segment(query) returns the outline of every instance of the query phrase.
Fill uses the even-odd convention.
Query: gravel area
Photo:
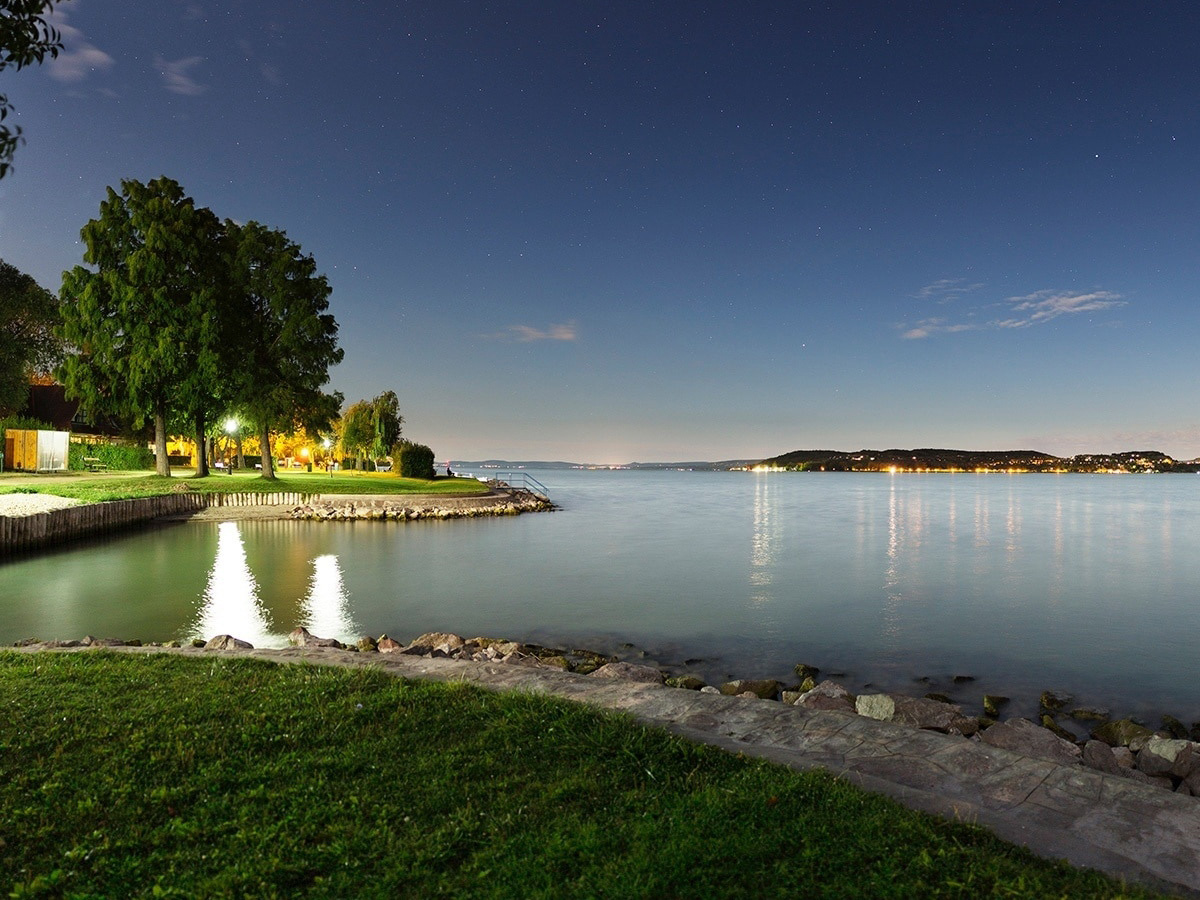
[[[12,494],[0,494],[0,516],[14,517],[31,515],[46,512],[57,509],[79,505],[83,501],[73,498],[67,498],[46,494],[10,493]]]

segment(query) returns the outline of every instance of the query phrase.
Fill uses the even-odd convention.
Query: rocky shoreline
[[[482,636],[468,639],[452,633],[430,632],[404,643],[389,636],[361,637],[354,645],[314,635],[298,627],[287,638],[293,647],[359,654],[396,654],[537,668],[738,697],[753,702],[774,702],[806,709],[832,711],[946,734],[1066,765],[1076,764],[1186,796],[1200,797],[1200,721],[1189,728],[1167,715],[1157,731],[1131,718],[1111,719],[1105,711],[1071,705],[1071,696],[1047,690],[1039,697],[1039,720],[1002,717],[1010,698],[987,694],[981,696],[982,715],[973,715],[944,695],[933,693],[918,697],[894,693],[853,693],[831,678],[821,678],[819,668],[802,663],[795,664],[796,683],[786,684],[774,679],[734,679],[715,686],[696,676],[620,660],[615,656],[584,649],[563,649]],[[142,646],[142,642],[88,637],[81,640],[54,641],[24,640],[14,646],[27,651],[67,648]],[[253,650],[253,645],[229,635],[220,635],[205,641],[193,641],[191,647],[212,650]],[[1061,718],[1090,724],[1088,738],[1080,739],[1058,723]],[[170,648],[183,646],[177,641],[145,646]]]
[[[435,498],[423,495],[419,497],[400,495],[320,495],[303,504],[290,508],[286,517],[298,520],[323,521],[381,520],[412,521],[426,519],[445,519],[519,515],[528,512],[550,511],[556,508],[550,501],[523,489],[512,488],[479,496]]]

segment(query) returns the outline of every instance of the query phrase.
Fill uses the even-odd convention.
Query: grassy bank
[[[697,746],[614,715],[543,697],[495,694],[467,686],[407,682],[366,670],[341,670],[215,658],[133,657],[91,651],[72,655],[0,653],[0,886],[12,896],[144,896],[851,897],[1147,897],[1094,874],[1043,861],[980,830],[920,815],[819,773],[799,773]]]
[[[142,473],[96,474],[84,473],[32,476],[0,476],[0,494],[15,491],[32,491],[94,502],[160,495],[186,489],[205,493],[268,493],[283,492],[349,494],[474,494],[486,492],[487,487],[477,480],[462,478],[440,478],[432,480],[405,478],[387,473],[310,473],[285,470],[272,480],[265,479],[257,472],[211,475],[204,478],[186,477],[163,477]]]

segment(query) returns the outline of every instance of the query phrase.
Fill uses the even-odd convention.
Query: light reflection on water
[[[279,646],[299,624],[320,636],[350,641],[363,633],[412,637],[434,629],[613,649],[630,640],[664,663],[701,656],[705,678],[729,674],[788,678],[796,661],[847,672],[848,686],[870,683],[911,690],[914,676],[929,676],[941,690],[955,673],[975,675],[974,693],[1064,688],[1100,706],[1145,703],[1200,720],[1200,685],[1184,675],[1194,668],[1193,636],[1200,628],[1200,480],[1183,476],[1139,477],[582,472],[539,474],[564,510],[509,519],[404,524],[272,522],[175,525],[0,565],[0,643],[31,637],[109,636],[161,640],[229,633],[264,646]]]
[[[287,644],[286,632],[273,626],[260,598],[258,583],[248,563],[239,524],[234,521],[218,524],[218,540],[216,553],[195,621],[185,634],[188,639],[206,640],[216,635],[227,634],[249,642],[257,647],[279,647]],[[322,554],[312,560],[312,573],[305,596],[300,600],[300,624],[317,637],[333,637],[345,642],[353,642],[361,634],[350,612],[350,595],[346,589],[337,554]]]

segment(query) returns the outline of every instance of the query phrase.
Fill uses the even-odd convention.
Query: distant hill
[[[1065,458],[1035,450],[973,451],[949,449],[916,448],[912,449],[861,450],[853,452],[818,450],[797,450],[759,461],[756,466],[811,471],[1012,471],[1033,472],[1193,472],[1200,468],[1195,461],[1177,461],[1158,451],[1127,451],[1109,454],[1086,454]]]

